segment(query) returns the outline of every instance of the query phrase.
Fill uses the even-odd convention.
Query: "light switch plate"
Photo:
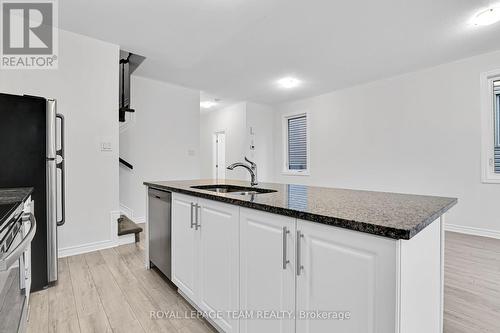
[[[101,151],[106,152],[112,151],[112,144],[113,143],[105,141],[107,142],[101,142],[100,147],[101,147]]]

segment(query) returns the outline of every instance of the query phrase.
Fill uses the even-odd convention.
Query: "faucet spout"
[[[251,178],[251,186],[253,186],[258,185],[257,176],[257,166],[256,164],[245,157],[245,161],[247,161],[250,165],[244,164],[246,163],[238,162],[234,163],[228,166],[227,167],[228,170],[232,170],[237,167],[242,167],[246,169],[250,174]]]

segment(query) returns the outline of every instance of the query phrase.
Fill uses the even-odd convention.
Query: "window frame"
[[[482,183],[495,183],[500,184],[500,173],[495,173],[494,153],[495,147],[495,132],[496,112],[495,107],[496,99],[496,95],[494,91],[494,81],[500,81],[500,69],[491,71],[487,72],[481,74],[481,94],[481,148],[481,179]]]
[[[309,112],[305,111],[306,112],[295,112],[287,113],[282,115],[282,140],[283,154],[282,173],[283,175],[298,176],[310,176],[310,116]],[[306,169],[303,170],[289,169],[288,133],[288,120],[292,118],[302,117],[300,116],[306,116],[306,158],[307,160],[306,165]]]

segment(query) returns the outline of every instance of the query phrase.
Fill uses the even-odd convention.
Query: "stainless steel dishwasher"
[[[149,200],[149,205],[148,209],[149,219],[149,251],[150,263],[157,267],[164,275],[171,279],[171,193],[150,188],[148,189]]]

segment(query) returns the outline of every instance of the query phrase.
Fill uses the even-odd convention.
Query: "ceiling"
[[[145,60],[136,74],[201,90],[222,99],[245,100],[271,104],[302,98],[478,54],[500,49],[500,23],[486,27],[471,26],[468,21],[477,11],[487,6],[489,1],[475,0],[306,0],[150,0],[146,1],[128,0],[65,0],[59,2],[60,28],[118,44],[124,49],[145,56]],[[304,81],[301,87],[285,91],[276,86],[275,81],[284,76],[295,76]]]
[[[216,111],[225,108],[234,104],[238,103],[238,101],[226,98],[222,99],[217,95],[208,93],[204,91],[200,91],[200,101],[209,101],[217,103],[213,106],[207,109],[208,108],[202,108],[200,105],[200,110],[201,112],[205,112]]]

